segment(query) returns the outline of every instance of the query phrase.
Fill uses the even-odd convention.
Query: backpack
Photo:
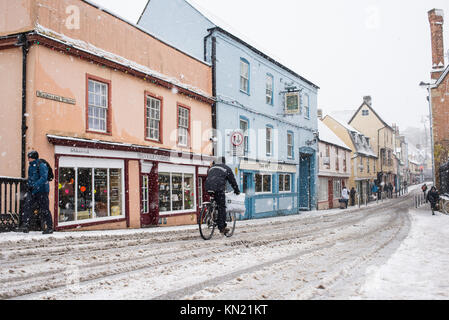
[[[40,163],[44,163],[47,167],[48,168],[48,172],[47,181],[51,182],[54,178],[54,174],[52,168],[48,162],[44,159],[39,159],[39,165],[37,167],[37,171],[40,177],[39,169],[40,165]]]

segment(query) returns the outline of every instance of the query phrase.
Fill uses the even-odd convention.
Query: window
[[[318,200],[321,201],[327,201],[328,199],[328,189],[329,185],[328,182],[328,178],[319,177],[319,189]]]
[[[288,132],[287,135],[287,148],[288,154],[287,152],[288,158],[293,158],[294,150],[294,143],[293,134],[292,132]]]
[[[360,163],[359,168],[360,168],[360,172],[363,173],[364,169],[363,158],[361,155],[360,159]]]
[[[306,118],[310,118],[310,99],[308,94],[305,94],[304,97],[304,115]]]
[[[334,194],[333,195],[334,199],[342,197],[341,196],[341,180],[333,180],[333,190]]]
[[[249,94],[249,72],[250,68],[249,66],[249,62],[244,59],[241,59],[240,62],[240,89],[241,91],[246,93]]]
[[[291,175],[289,174],[279,174],[279,192],[291,192]]]
[[[362,116],[369,116],[369,110],[362,110]]]
[[[100,161],[97,165],[93,159],[83,159],[67,160],[61,159],[59,168],[58,189],[58,220],[61,225],[70,224],[76,222],[93,222],[97,220],[102,220],[120,217],[124,217],[124,188],[123,163],[116,165],[117,161]]]
[[[367,158],[367,173],[370,173],[370,160],[371,159]]]
[[[161,100],[155,98],[147,95],[146,110],[146,138],[151,140],[160,142],[161,140]]]
[[[256,193],[271,193],[272,187],[272,175],[270,174],[256,174],[255,177],[255,182],[256,180],[255,187]]]
[[[195,194],[194,175],[193,173],[173,172],[159,172],[159,213],[164,214],[175,212],[191,211],[194,210],[195,204]]]
[[[339,151],[338,147],[335,147],[336,151],[336,157],[335,161],[336,167],[336,171],[339,171]]]
[[[330,146],[328,145],[326,145],[326,156],[323,162],[328,170],[329,168],[330,170]]]
[[[244,138],[244,154],[245,156],[248,155],[249,147],[249,142],[248,129],[249,125],[248,124],[248,120],[241,118],[240,121],[240,130],[242,131]]]
[[[145,175],[146,176],[142,176],[142,213],[147,214],[149,213],[149,198],[148,194],[149,190],[149,177]]]
[[[347,172],[347,166],[346,155],[346,151],[344,151],[343,156],[343,171],[346,172]]]
[[[108,127],[109,99],[109,84],[88,78],[88,130],[100,132],[107,133],[109,129]]]
[[[178,144],[181,146],[185,146],[186,148],[189,144],[189,134],[190,126],[189,128],[190,120],[190,111],[189,109],[184,107],[178,106]]]
[[[272,138],[273,128],[269,127],[266,127],[266,154],[267,156],[271,156],[272,154],[272,147],[273,147],[272,143],[273,137]]]
[[[266,76],[266,103],[270,105],[273,105],[273,84],[274,80],[272,75],[268,74]]]

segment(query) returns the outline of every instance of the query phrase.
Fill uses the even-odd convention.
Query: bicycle
[[[218,212],[218,205],[215,200],[214,193],[209,191],[209,193],[211,200],[210,202],[204,202],[198,220],[199,229],[201,237],[205,240],[210,240],[212,237],[217,226]],[[226,212],[226,221],[230,230],[224,235],[229,238],[233,236],[235,230],[236,222],[236,214],[233,212]]]
[[[440,208],[441,208],[443,213],[449,215],[449,195],[448,193],[444,193],[444,194],[440,196]]]

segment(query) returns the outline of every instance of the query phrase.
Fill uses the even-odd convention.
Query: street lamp
[[[419,85],[421,87],[427,89],[428,93],[429,108],[430,124],[431,147],[432,165],[432,171],[433,185],[436,186],[435,176],[435,172],[434,151],[434,144],[433,127],[432,106],[432,105],[431,89],[436,87],[430,83],[426,83],[422,81]]]

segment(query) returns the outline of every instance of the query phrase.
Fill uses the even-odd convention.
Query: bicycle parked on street
[[[205,240],[210,240],[212,237],[217,226],[218,210],[218,206],[215,199],[215,192],[209,191],[211,202],[204,202],[202,206],[201,212],[198,218],[199,229],[201,237]],[[229,231],[224,235],[229,238],[233,236],[236,224],[236,216],[235,212],[226,212],[226,221]]]

